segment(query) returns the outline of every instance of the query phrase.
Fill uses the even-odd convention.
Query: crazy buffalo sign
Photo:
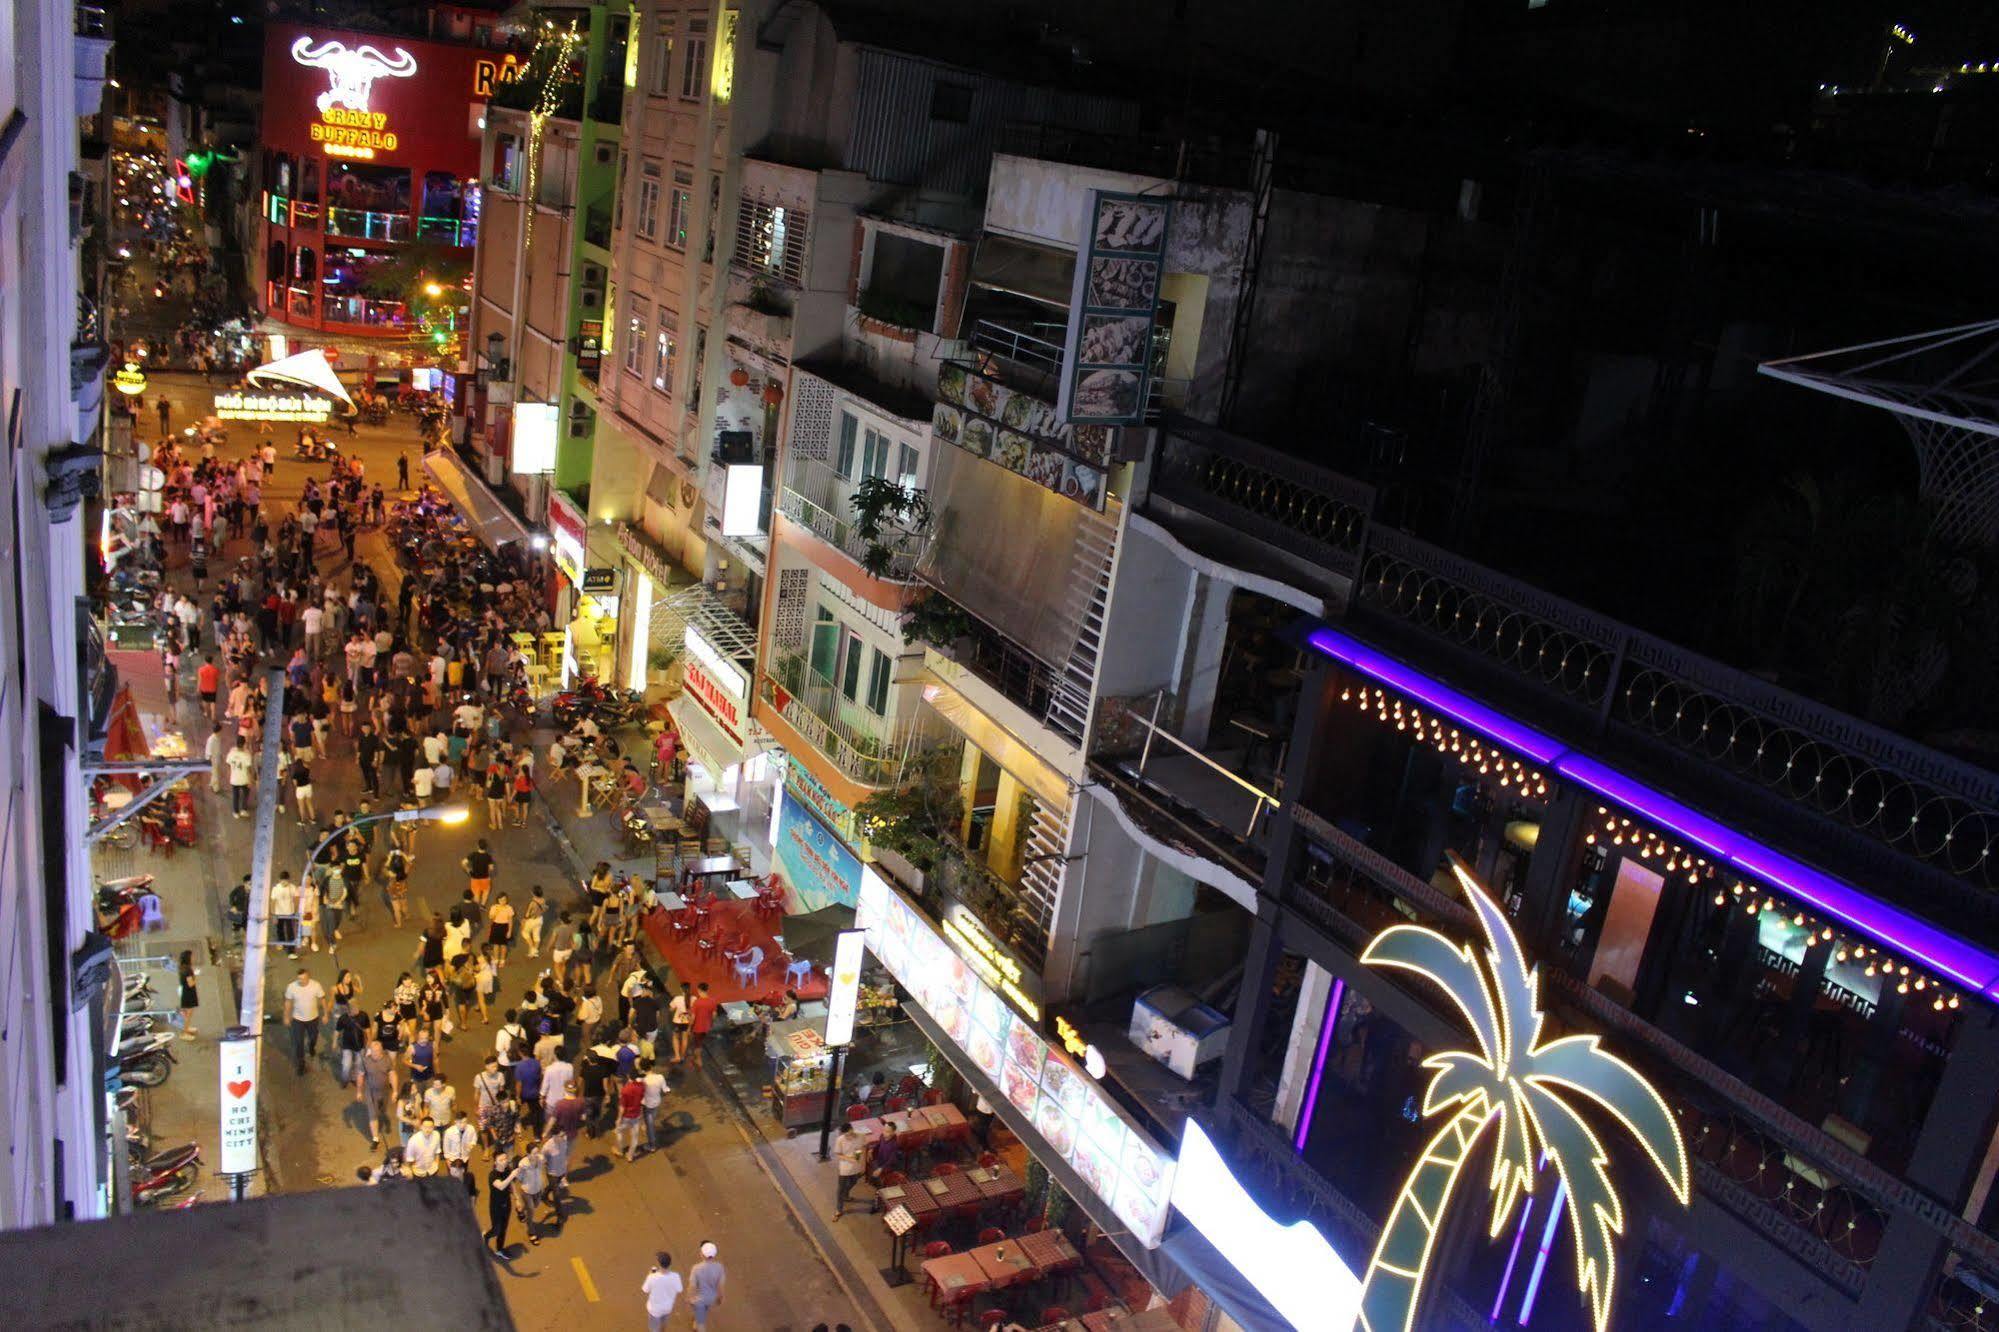
[[[446,172],[465,179],[477,177],[479,115],[490,89],[505,78],[495,76],[496,53],[487,49],[334,28],[275,23],[267,27],[262,138],[266,147],[277,151]]]

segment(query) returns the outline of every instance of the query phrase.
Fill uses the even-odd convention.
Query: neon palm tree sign
[[[1578,1035],[1542,1042],[1537,970],[1529,967],[1503,913],[1455,861],[1453,870],[1478,918],[1488,946],[1483,957],[1424,926],[1396,925],[1377,935],[1360,958],[1366,964],[1409,971],[1428,980],[1450,997],[1470,1027],[1478,1049],[1443,1051],[1423,1061],[1434,1073],[1421,1104],[1424,1117],[1449,1114],[1409,1173],[1373,1255],[1360,1296],[1360,1326],[1371,1332],[1407,1332],[1414,1322],[1431,1253],[1456,1185],[1488,1129],[1497,1136],[1486,1186],[1493,1197],[1488,1236],[1499,1236],[1524,1194],[1531,1192],[1543,1151],[1556,1168],[1576,1247],[1578,1289],[1589,1300],[1598,1332],[1606,1328],[1616,1277],[1614,1240],[1623,1230],[1623,1206],[1607,1174],[1608,1157],[1586,1110],[1602,1111],[1641,1147],[1683,1206],[1689,1200],[1689,1166],[1674,1117],[1658,1092],[1629,1065],[1601,1048],[1595,1035]]]

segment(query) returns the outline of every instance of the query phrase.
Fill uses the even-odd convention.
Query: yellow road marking
[[[600,1295],[581,1257],[572,1257],[571,1264],[582,1287],[587,1302],[593,1303],[600,1302]]]

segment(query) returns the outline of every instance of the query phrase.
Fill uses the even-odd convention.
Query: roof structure
[[[1988,545],[1999,539],[1999,318],[1763,363],[1760,374],[1892,412],[1908,432],[1917,451],[1920,493],[1937,506],[1936,533],[1950,539]]]
[[[251,384],[261,387],[276,385],[307,388],[346,404],[350,411],[355,405],[338,379],[323,349],[316,348],[288,356],[250,370],[245,376]]]

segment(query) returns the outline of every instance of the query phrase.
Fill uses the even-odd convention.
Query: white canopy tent
[[[336,375],[323,349],[312,349],[287,356],[250,370],[245,377],[251,385],[260,388],[304,388],[327,396],[346,405],[349,411],[355,410],[354,403]]]

